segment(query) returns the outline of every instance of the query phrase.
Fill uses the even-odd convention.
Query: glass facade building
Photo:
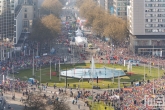
[[[0,0],[0,8],[1,6],[0,11],[0,37],[1,39],[5,39],[7,38],[11,40],[13,40],[14,34],[14,8],[15,8],[14,4],[14,0]]]
[[[131,0],[114,0],[113,6],[114,8],[114,14],[119,17],[124,18],[128,17],[127,16],[127,6],[129,5],[129,1]]]

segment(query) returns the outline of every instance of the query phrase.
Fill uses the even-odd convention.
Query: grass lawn
[[[52,78],[50,81],[50,73],[49,75],[50,68],[48,67],[43,67],[41,70],[41,75],[42,77],[41,82],[44,83],[48,82],[50,87],[51,86],[53,86],[55,82],[57,87],[64,87],[65,85],[65,76],[59,83],[59,78],[57,74],[56,76],[52,76]],[[123,82],[128,82],[128,86],[129,85],[131,81],[142,81],[144,77],[144,67],[137,66],[133,66],[132,68],[132,72],[135,73],[131,76],[125,76],[121,77],[121,87],[123,87]],[[72,78],[68,78],[68,82],[70,87],[73,87],[76,83],[76,87],[78,87],[78,84],[80,88],[92,88],[92,84],[90,81],[88,84],[88,81],[84,79],[83,84],[81,81],[79,84],[79,79]],[[107,79],[99,80],[98,86],[100,86],[102,88],[108,88],[108,83],[110,86],[110,88],[116,88],[118,87],[118,83],[117,85],[118,80],[116,77],[114,83],[113,83],[111,79]],[[22,80],[27,80],[29,78],[33,77],[32,74],[32,69],[26,69],[28,70],[23,70],[19,71],[19,73],[14,75],[16,78],[20,78]],[[158,69],[156,68],[152,68],[151,70],[151,75],[147,66],[145,70],[147,75],[146,78],[146,80],[156,78],[158,77]],[[69,65],[61,65],[61,71],[66,69],[67,66],[67,69],[76,68],[89,68],[90,66],[90,64],[75,64],[75,66],[71,65],[67,64]],[[113,68],[118,69],[127,70],[127,67],[125,67],[122,65],[118,65],[106,64],[105,66],[108,67],[109,68]],[[39,71],[35,71],[35,77],[38,81],[40,78],[40,71],[38,70]],[[104,65],[102,64],[95,64],[96,68],[99,68],[104,67]],[[55,67],[52,64],[52,72],[55,72]],[[164,71],[160,69],[160,76],[162,75]],[[96,81],[95,80],[94,85],[97,85]],[[58,75],[58,69],[56,72]]]
[[[104,102],[100,101],[99,103],[97,102],[96,101],[93,105],[94,106],[89,109],[92,110],[105,110],[105,106],[106,108],[106,110],[113,110],[115,109],[111,106],[105,105]],[[91,107],[92,106],[92,103],[90,102]]]

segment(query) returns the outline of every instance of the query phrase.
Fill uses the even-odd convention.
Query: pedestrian
[[[80,104],[78,104],[78,109],[80,109]]]
[[[72,103],[73,105],[75,101],[73,99]]]

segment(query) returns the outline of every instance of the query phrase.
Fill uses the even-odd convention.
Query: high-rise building
[[[112,12],[113,11],[112,9],[114,8],[112,8],[113,7],[113,0],[105,0],[105,10],[108,11],[112,14],[114,13]],[[112,11],[111,10],[112,10]]]
[[[39,15],[37,14],[38,10],[38,7],[37,9],[38,4],[38,0],[0,0],[0,50],[1,60],[3,60],[7,58],[11,58],[12,56],[12,54],[15,49],[18,50],[18,48],[15,48],[16,44],[18,43],[19,39],[23,32],[30,32],[30,29],[34,18],[35,18]],[[19,51],[21,48],[22,47],[19,47]]]
[[[6,38],[11,39],[13,39],[14,33],[13,34],[14,30],[14,18],[15,14],[14,16],[15,5],[19,4],[18,3],[18,0],[17,1],[15,0],[0,0],[0,38],[2,39]]]
[[[130,5],[128,8],[128,14],[127,18],[129,26],[130,38],[130,44],[131,50],[135,53],[139,54],[152,55],[161,56],[165,56],[165,0],[130,0]]]
[[[127,17],[127,7],[129,4],[130,0],[113,0],[113,4],[114,14],[115,15],[121,18],[126,19]]]
[[[11,55],[11,50],[13,49],[11,49],[13,45],[14,35],[14,29],[15,31],[14,25],[15,11],[19,9],[18,4],[18,0],[0,0],[0,40],[1,52],[0,50],[1,56],[1,60],[5,58],[5,57],[9,58]]]
[[[98,5],[102,8],[105,8],[105,0],[97,0]]]

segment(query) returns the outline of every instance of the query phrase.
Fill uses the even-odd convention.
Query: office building
[[[21,50],[21,47],[19,47],[15,48],[18,43],[19,39],[23,32],[30,32],[30,27],[31,29],[33,19],[37,17],[38,8],[36,7],[38,6],[37,1],[39,0],[0,0],[0,50],[1,60],[2,60],[13,57],[12,56],[12,54],[14,50]]]
[[[152,55],[161,56],[165,56],[165,0],[130,0],[130,5],[128,8],[128,15],[127,17],[129,26],[130,38],[130,48],[133,52],[137,54]]]
[[[109,12],[111,14],[113,14],[113,0],[105,0],[105,10]]]
[[[97,0],[98,5],[102,8],[105,8],[105,0]]]
[[[114,15],[124,19],[128,18],[127,17],[127,7],[129,4],[130,0],[113,0],[113,3]]]

